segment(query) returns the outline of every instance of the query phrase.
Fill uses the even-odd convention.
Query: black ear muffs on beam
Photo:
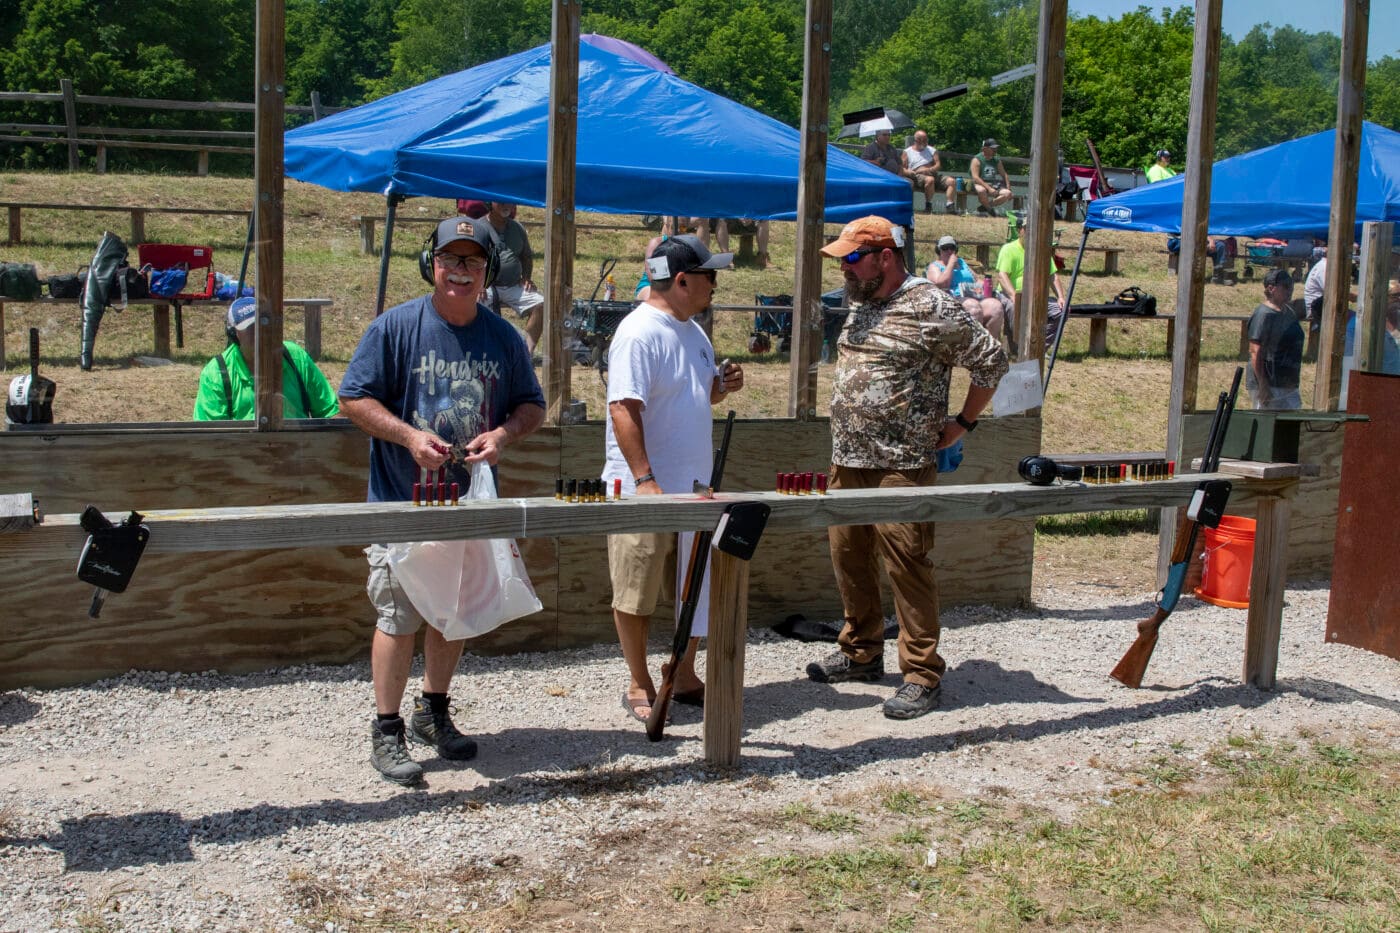
[[[1019,461],[1018,470],[1021,477],[1032,485],[1050,485],[1058,479],[1071,482],[1081,480],[1083,475],[1082,467],[1058,464],[1050,458],[1041,456],[1028,456]]]

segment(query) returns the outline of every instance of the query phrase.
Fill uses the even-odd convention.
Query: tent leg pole
[[[381,253],[380,273],[378,283],[375,310],[376,318],[384,312],[387,287],[387,280],[391,251],[392,238],[396,215],[397,204],[403,199],[401,195],[391,194],[386,196],[387,205],[384,237]]]
[[[1069,309],[1072,305],[1074,290],[1080,271],[1089,231],[1086,227],[1082,233],[1081,242],[1079,246],[1066,295],[1066,303],[1056,330],[1054,342],[1051,347],[1044,380],[1042,394],[1042,401],[1048,393],[1048,389],[1063,334],[1069,318]]]
[[[246,274],[255,233],[256,205],[249,214],[249,221],[236,289],[234,299],[241,297],[242,289],[246,282]]]

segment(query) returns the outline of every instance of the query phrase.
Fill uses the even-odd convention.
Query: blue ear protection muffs
[[[485,218],[478,220],[464,217],[460,220],[471,221],[474,232],[470,238],[481,246],[485,253],[487,264],[483,274],[483,291],[493,284],[499,272],[500,258],[496,237]],[[437,249],[437,228],[435,227],[425,240],[418,257],[420,276],[430,285],[435,285],[433,270],[434,254]]]

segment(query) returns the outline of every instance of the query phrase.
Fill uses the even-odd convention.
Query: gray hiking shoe
[[[889,719],[912,719],[926,714],[937,708],[940,702],[941,687],[930,688],[917,683],[905,682],[892,697],[883,704],[883,713]]]
[[[822,660],[808,664],[805,671],[811,680],[822,683],[831,683],[852,681],[876,682],[884,677],[883,655],[878,655],[867,663],[855,663],[841,651],[837,650]]]
[[[464,735],[455,727],[448,712],[444,712],[440,715],[434,715],[425,700],[421,696],[414,699],[414,711],[408,723],[408,736],[416,742],[435,747],[440,757],[448,760],[463,761],[472,759],[477,754],[477,745],[474,740]]]
[[[371,764],[386,780],[405,786],[417,784],[422,780],[423,769],[407,754],[404,728],[400,719],[398,728],[385,731],[378,720],[373,720],[371,726],[372,750],[370,758]]]

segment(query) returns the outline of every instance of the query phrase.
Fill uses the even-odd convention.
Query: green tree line
[[[970,152],[989,134],[1003,141],[1003,155],[1028,154],[1035,89],[1031,78],[991,87],[991,76],[1034,60],[1038,9],[1036,0],[835,0],[830,107],[834,137],[843,113],[881,104],[907,113],[940,148]],[[199,100],[252,100],[255,23],[255,0],[0,0],[0,70],[6,90],[54,91],[68,77],[81,94]],[[308,103],[314,90],[327,106],[350,106],[549,41],[549,0],[286,0],[286,72],[289,103]],[[1084,161],[1091,137],[1108,165],[1142,166],[1160,146],[1184,153],[1188,122],[1194,13],[1186,6],[1153,10],[1143,6],[1114,19],[1072,16],[1067,29],[1062,145],[1071,160]],[[681,77],[796,126],[801,114],[805,4],[799,0],[584,0],[582,28],[635,42],[668,63]],[[1288,26],[1258,26],[1240,40],[1222,39],[1216,151],[1222,158],[1334,125],[1341,38],[1329,33],[1308,33]],[[251,128],[246,114],[91,110],[79,113],[79,123],[193,129]],[[1400,127],[1400,58],[1373,50],[1367,78],[1366,117],[1391,128]],[[62,165],[63,147],[7,146],[0,161],[12,166]],[[55,105],[0,103],[0,123],[57,123],[61,118]],[[970,92],[924,108],[920,95],[963,82]]]

